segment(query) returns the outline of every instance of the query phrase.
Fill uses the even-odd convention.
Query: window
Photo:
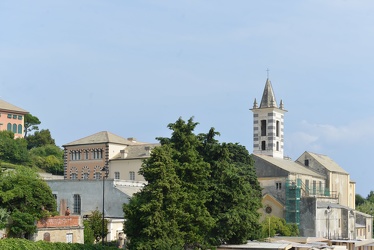
[[[94,153],[94,159],[102,159],[102,149],[97,149],[99,150],[96,150],[92,153]]]
[[[12,130],[12,125],[13,124],[9,123],[7,125],[7,130],[10,131]]]
[[[77,178],[77,173],[72,173],[71,175],[71,179],[76,180]]]
[[[12,114],[8,114],[7,117],[8,118],[12,118]]]
[[[22,120],[22,116],[20,115],[18,115],[18,120]]]
[[[22,129],[22,125],[19,124],[18,127],[18,134],[22,134],[23,133]]]
[[[85,152],[85,159],[88,160],[89,158],[89,154],[88,150],[86,151]]]
[[[261,120],[261,136],[266,136],[267,132],[266,134],[266,120]]]
[[[17,124],[13,124],[13,129],[11,130],[15,133],[17,133]]]
[[[279,137],[280,133],[280,128],[279,123],[280,125],[279,121],[276,121],[276,136]]]
[[[73,213],[76,214],[80,214],[81,212],[81,198],[79,194],[74,194],[73,200],[74,199],[73,209]]]
[[[307,166],[309,166],[309,160],[307,159],[304,160],[304,165]]]
[[[83,173],[83,179],[86,179],[84,180],[88,179],[89,175],[88,173]]]
[[[134,171],[130,171],[129,174],[130,180],[135,180],[135,172]]]
[[[73,151],[71,154],[71,159],[72,161],[79,160],[80,160],[80,152],[78,151]]]
[[[276,151],[279,151],[279,142],[276,142]]]
[[[276,182],[276,190],[281,190],[282,188],[282,183],[280,182]]]
[[[314,179],[313,184],[313,188],[312,186],[313,190],[313,195],[317,194],[316,193],[316,182]]]
[[[17,115],[13,115],[13,119],[17,119],[18,116]]]
[[[261,150],[266,150],[266,141],[262,141],[261,144]]]
[[[113,178],[117,179],[120,179],[120,172],[115,172],[115,177]]]
[[[309,193],[309,187],[310,189],[309,184],[309,180],[305,180],[306,194],[308,197]]]
[[[98,180],[99,179],[101,179],[101,173],[100,172],[96,172],[94,175],[94,178]]]
[[[73,243],[73,234],[71,233],[67,233],[66,236],[66,243]]]

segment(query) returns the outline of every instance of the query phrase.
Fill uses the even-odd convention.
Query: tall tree
[[[38,118],[39,117],[34,116],[30,114],[26,114],[24,117],[24,137],[27,137],[28,133],[28,132],[40,130],[39,129],[38,125],[42,124]]]
[[[3,171],[0,175],[0,207],[5,208],[10,213],[9,228],[10,236],[19,237],[34,233],[36,229],[35,221],[55,213],[56,209],[56,203],[51,190],[45,181],[40,178],[37,173],[28,168],[19,166],[17,169]]]
[[[30,149],[43,146],[50,145],[55,145],[55,141],[51,136],[49,129],[43,129],[39,131],[37,131],[32,135],[30,135],[26,137],[27,143],[27,148]]]
[[[162,145],[153,150],[150,158],[145,161],[140,172],[148,182],[142,191],[134,195],[128,204],[124,204],[125,220],[125,230],[130,243],[130,247],[134,249],[159,249],[206,248],[214,244],[220,244],[224,242],[242,243],[249,239],[259,237],[255,232],[260,229],[257,210],[260,206],[261,191],[254,173],[253,162],[245,148],[237,144],[221,144],[213,137],[219,134],[212,129],[206,134],[195,135],[194,130],[197,125],[192,118],[185,122],[180,118],[174,123],[167,125],[172,131],[171,138],[158,138]]]

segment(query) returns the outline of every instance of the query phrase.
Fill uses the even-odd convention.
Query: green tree
[[[27,149],[27,143],[25,139],[21,138],[14,139],[14,133],[10,131],[0,131],[0,156],[3,161],[15,164],[23,164],[29,162],[29,157]]]
[[[33,148],[29,151],[30,157],[31,165],[39,167],[40,169],[44,169],[46,172],[56,174],[63,174],[64,170],[63,166],[64,162],[63,155],[64,155],[64,151],[59,147],[54,145],[48,144],[50,145],[46,145],[39,147]]]
[[[93,244],[95,240],[95,238],[93,230],[91,228],[88,220],[84,220],[84,243],[87,244]]]
[[[38,124],[39,126],[41,123],[39,119],[37,117],[30,114],[26,114],[24,117],[24,137],[27,137],[28,133],[35,130],[35,131],[39,130]]]
[[[299,235],[299,231],[297,225],[293,223],[286,223],[285,219],[273,216],[269,216],[264,219],[262,223],[262,238],[272,237],[276,235],[283,236],[297,236]]]
[[[95,210],[88,216],[86,223],[92,232],[94,237],[97,241],[100,241],[102,239],[103,231],[103,220],[101,211]],[[107,235],[108,233],[108,220],[104,219],[104,235]]]
[[[11,236],[16,237],[23,237],[26,235],[34,233],[36,229],[35,221],[55,213],[56,209],[56,203],[51,190],[47,184],[39,177],[37,173],[28,168],[20,166],[13,170],[6,170],[0,173],[0,207],[5,208],[10,213],[9,226],[8,228]]]
[[[258,237],[257,231],[261,228],[258,220],[259,216],[257,210],[260,206],[261,191],[254,172],[253,162],[245,148],[237,144],[220,144],[213,137],[219,134],[212,129],[206,134],[195,135],[194,130],[197,125],[192,118],[185,122],[180,118],[175,123],[167,125],[172,131],[171,138],[158,138],[162,145],[152,151],[151,157],[144,162],[140,171],[148,183],[141,192],[135,194],[128,204],[124,204],[125,220],[125,230],[130,243],[130,248],[137,249],[161,249],[204,248],[224,242],[242,243],[249,239]]]
[[[37,131],[32,135],[25,137],[27,141],[27,148],[30,149],[43,146],[50,145],[55,145],[55,141],[51,136],[51,134],[49,130],[47,129],[43,129],[39,131]]]
[[[356,194],[355,197],[355,203],[356,207],[365,203],[366,199],[365,201],[365,197],[364,199],[360,194]]]
[[[7,210],[3,208],[0,208],[0,230],[5,228],[7,224],[9,216],[9,212],[7,212]]]

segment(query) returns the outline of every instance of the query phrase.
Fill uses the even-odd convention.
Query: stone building
[[[63,145],[65,153],[64,170],[64,179],[93,180],[101,179],[104,174],[102,170],[104,166],[108,166],[108,178],[121,180],[144,181],[143,176],[139,175],[138,172],[143,160],[149,157],[152,149],[159,144],[139,142],[134,138],[128,138],[126,139],[106,131],[97,133]]]
[[[359,212],[355,210],[355,183],[351,180],[348,172],[326,155],[309,152],[304,152],[295,162],[284,156],[284,116],[286,111],[282,100],[278,106],[270,80],[267,79],[261,101],[259,106],[255,98],[252,110],[253,114],[253,157],[255,161],[256,174],[263,190],[263,208],[260,212],[263,216],[270,215],[281,217],[290,223],[296,223],[299,227],[301,236],[310,237],[323,237],[331,239],[371,239],[372,222],[370,216]]]
[[[84,244],[84,229],[82,219],[80,216],[55,216],[44,219],[37,222],[37,231],[34,235],[33,240],[37,241],[41,240],[49,242],[58,242],[75,243],[79,243]]]

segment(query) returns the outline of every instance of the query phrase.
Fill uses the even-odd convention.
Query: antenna
[[[266,71],[267,71],[267,78],[269,78],[269,71],[270,71],[268,67]]]

